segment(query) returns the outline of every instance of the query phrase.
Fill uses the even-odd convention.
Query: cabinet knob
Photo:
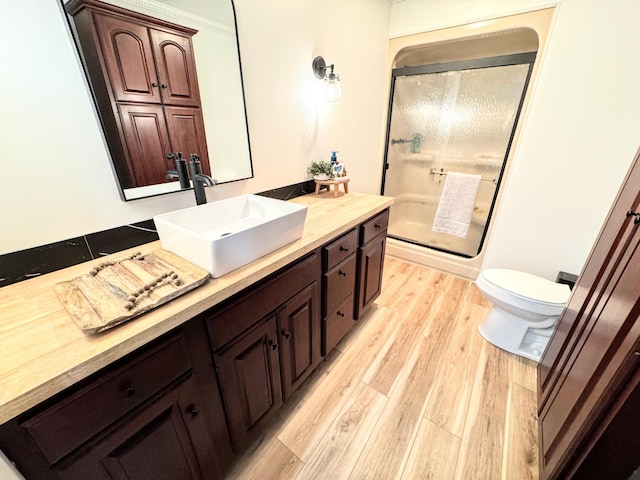
[[[136,392],[135,388],[130,384],[126,384],[121,387],[121,391],[123,392],[125,398],[128,399],[134,396]]]
[[[190,414],[192,418],[193,417],[194,418],[199,415],[200,412],[199,411],[194,405],[189,405],[186,410],[186,413]]]
[[[154,82],[150,85],[155,88],[156,87],[159,85],[155,82]]]
[[[281,330],[283,331],[281,332],[285,339],[289,339],[291,337],[291,333],[285,330]]]
[[[343,317],[346,315],[342,312],[340,311],[335,312],[341,317]]]
[[[374,225],[375,229],[379,229],[378,230],[382,228],[383,227],[379,224],[376,224]]]
[[[339,251],[344,252],[348,252],[349,250],[349,248],[342,246],[340,246],[339,249]]]
[[[270,346],[272,350],[277,350],[278,348],[278,344],[276,343],[271,343]]]
[[[163,84],[165,83],[161,84],[161,88],[167,88],[167,84]]]
[[[341,276],[345,277],[347,274],[347,273],[341,270],[340,271],[339,269],[338,274]]]

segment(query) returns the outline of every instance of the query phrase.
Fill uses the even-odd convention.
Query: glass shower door
[[[386,150],[383,194],[395,197],[395,203],[391,208],[389,236],[471,258],[480,252],[517,122],[535,54],[523,54],[475,61],[398,69],[393,72],[392,95]],[[482,175],[467,236],[463,238],[446,233],[432,231],[433,222],[448,172]]]

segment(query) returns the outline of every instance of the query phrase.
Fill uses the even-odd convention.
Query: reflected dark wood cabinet
[[[637,156],[632,166],[576,284],[571,297],[538,367],[541,479],[627,479],[640,464],[640,451],[637,447],[637,428],[640,422],[640,161]]]
[[[197,31],[94,0],[73,0],[64,7],[73,19],[73,25],[107,141],[119,179],[123,188],[165,183],[167,170],[174,168],[173,162],[166,158],[167,152],[180,151],[186,157],[193,152],[200,156],[204,173],[210,174],[206,141],[195,62],[191,38]]]

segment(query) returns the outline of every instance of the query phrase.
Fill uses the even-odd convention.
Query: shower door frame
[[[481,253],[486,237],[506,166],[522,111],[529,84],[537,55],[537,52],[528,52],[460,61],[446,62],[415,66],[400,67],[392,70],[392,74],[388,108],[388,113],[382,176],[380,194],[384,195],[386,173],[389,167],[388,158],[394,93],[396,77],[476,69],[517,65],[529,65],[513,124],[500,170],[495,180],[496,188],[490,205],[482,235],[475,255],[469,255],[429,245],[416,241],[388,234],[388,237],[419,246],[465,258],[474,258]]]

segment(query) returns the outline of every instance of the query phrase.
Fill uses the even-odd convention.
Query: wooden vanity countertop
[[[136,251],[146,254],[162,247],[159,241],[150,243],[15,284],[0,288],[0,424],[4,423],[208,309],[352,228],[392,204],[393,198],[359,193],[351,193],[334,198],[330,192],[312,194],[296,198],[289,201],[309,206],[303,233],[300,239],[247,265],[216,279],[210,278],[201,286],[129,322],[101,334],[85,335],[66,312],[53,290],[53,285],[86,273],[95,265],[107,260],[117,260]]]

